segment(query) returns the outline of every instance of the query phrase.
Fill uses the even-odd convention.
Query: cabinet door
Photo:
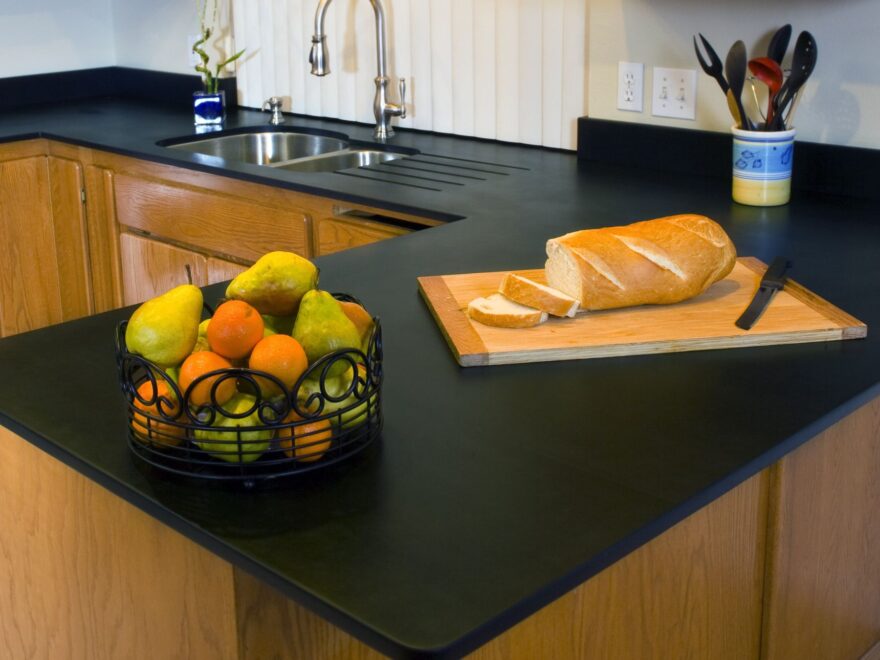
[[[207,280],[208,284],[212,284],[227,281],[232,279],[249,267],[247,266],[214,257],[209,257],[207,261]]]
[[[125,305],[135,304],[164,293],[174,287],[188,282],[187,267],[191,274],[193,284],[200,287],[207,285],[207,260],[203,255],[164,243],[128,233],[121,233],[120,238],[120,254],[122,266],[123,296]]]
[[[318,234],[316,242],[316,250],[318,255],[324,255],[410,233],[411,230],[387,224],[365,220],[328,218],[321,218],[318,223]]]
[[[90,314],[92,307],[87,261],[85,226],[81,196],[83,171],[78,163],[64,159],[41,156],[32,156],[0,162],[0,305],[0,336],[6,336]]]

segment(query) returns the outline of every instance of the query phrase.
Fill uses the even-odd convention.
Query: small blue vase
[[[193,93],[193,103],[194,121],[195,125],[213,125],[222,124],[225,117],[225,92],[222,90],[215,93],[210,93],[199,91]]]

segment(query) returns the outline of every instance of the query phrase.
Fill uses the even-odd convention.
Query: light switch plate
[[[620,61],[618,67],[617,108],[621,110],[639,112],[643,111],[644,63],[635,63]]]
[[[659,116],[695,120],[696,94],[696,82],[697,78],[695,69],[678,69],[655,67],[653,71],[652,110],[653,116]]]

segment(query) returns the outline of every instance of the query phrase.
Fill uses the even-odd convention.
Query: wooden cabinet
[[[87,233],[82,199],[83,171],[79,162],[46,155],[46,141],[38,140],[3,146],[0,150],[0,289],[0,336],[6,336],[87,315],[93,311],[88,265]]]
[[[120,235],[120,256],[124,266],[122,270],[123,284],[123,301],[125,305],[136,304],[161,294],[176,286],[190,282],[199,287],[231,279],[248,266],[213,257],[207,257],[200,253],[134,234],[125,232]]]
[[[202,285],[229,280],[268,251],[285,250],[310,258],[395,237],[441,222],[339,201],[278,188],[41,139],[0,145],[0,224],[4,241],[0,248],[0,335],[6,335],[142,301],[186,280],[184,265],[189,262],[196,285]]]
[[[350,218],[341,219],[329,217],[319,219],[317,223],[316,250],[319,255],[324,255],[411,233],[412,229],[364,219]]]
[[[205,286],[207,282],[207,260],[203,255],[164,243],[128,233],[121,233],[120,238],[120,254],[123,264],[123,300],[125,305],[136,304],[161,294],[176,286],[190,282],[197,286]]]

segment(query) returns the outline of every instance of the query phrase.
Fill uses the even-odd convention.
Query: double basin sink
[[[353,142],[343,134],[310,132],[301,129],[283,130],[274,127],[265,130],[229,131],[202,138],[180,138],[158,142],[160,146],[241,162],[265,166],[281,170],[304,172],[329,172],[373,165],[414,155],[418,151],[401,149],[390,150],[380,146]]]

